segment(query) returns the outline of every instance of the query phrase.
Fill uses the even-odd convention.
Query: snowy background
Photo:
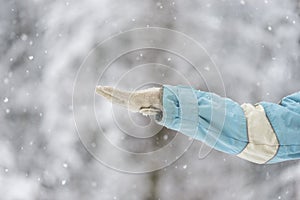
[[[277,102],[285,95],[300,90],[300,1],[294,0],[279,1],[255,0],[149,1],[127,0],[118,1],[100,0],[73,1],[27,0],[18,1],[10,0],[0,0],[0,89],[1,93],[0,126],[0,199],[6,200],[59,199],[162,199],[294,199],[300,199],[300,163],[296,161],[270,165],[256,165],[232,156],[214,151],[203,161],[197,158],[201,142],[194,142],[190,149],[176,162],[158,171],[142,174],[122,173],[102,165],[87,152],[77,134],[73,116],[72,98],[73,84],[79,67],[90,50],[98,43],[112,35],[134,28],[147,27],[164,27],[185,33],[203,45],[220,70],[224,83],[224,88],[213,85],[217,75],[204,66],[208,78],[206,84],[212,85],[213,92],[221,93],[225,87],[227,96],[241,103],[246,102],[255,103],[263,100]],[[119,79],[113,75],[117,71],[128,71],[141,62],[154,62],[167,64],[172,60],[172,66],[190,78],[190,83],[196,88],[208,89],[202,80],[195,77],[192,67],[176,58],[168,59],[171,55],[157,51],[134,52],[118,59],[112,68],[116,70],[107,71],[103,83],[114,84]],[[100,99],[97,103],[102,122],[109,138],[124,148],[138,153],[160,148],[174,137],[174,132],[164,129],[153,138],[136,140],[128,136],[120,138],[116,136],[120,130],[111,118],[112,112],[111,106]],[[134,82],[150,76],[157,77],[164,75],[165,82],[172,84],[184,83],[173,74],[154,70],[150,73],[139,73],[136,79],[124,81],[123,88],[141,87]],[[126,159],[115,154],[111,155],[110,149],[98,148],[104,153],[117,161],[138,165],[138,160]],[[86,119],[86,130],[97,142],[97,130],[89,124],[89,119]],[[148,119],[133,114],[133,120],[146,124]],[[118,122],[126,127],[132,122],[126,118],[117,118]],[[112,46],[104,52],[97,52],[99,55],[114,51],[119,46]],[[176,42],[169,37],[165,39],[166,46]],[[123,45],[132,45],[136,41],[133,39],[124,41]],[[102,67],[94,58],[95,66]],[[83,119],[88,117],[82,113]]]

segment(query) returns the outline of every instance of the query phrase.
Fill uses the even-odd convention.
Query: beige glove
[[[155,87],[143,90],[135,91],[137,92],[132,92],[122,91],[109,86],[97,86],[96,89],[96,93],[103,96],[107,99],[113,103],[115,103],[125,107],[129,110],[133,112],[139,112],[143,114],[144,115],[154,115],[158,114],[162,112],[162,88],[157,88]]]

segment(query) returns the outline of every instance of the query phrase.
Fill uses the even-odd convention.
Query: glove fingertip
[[[101,95],[103,95],[104,91],[103,93],[103,89],[102,86],[96,86],[96,91],[95,89],[96,93],[97,93]]]

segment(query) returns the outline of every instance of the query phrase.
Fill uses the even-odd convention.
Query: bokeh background
[[[219,69],[224,83],[223,88],[214,82],[220,77],[204,64],[205,81],[195,75],[192,66],[173,55],[157,50],[136,51],[119,58],[105,74],[102,82],[112,85],[118,82],[118,74],[128,71],[141,63],[154,62],[169,65],[186,76],[195,88],[207,90],[207,85],[212,86],[212,92],[223,94],[225,88],[226,96],[240,102],[255,103],[261,101],[279,102],[283,96],[300,90],[300,0],[255,0],[149,1],[127,0],[120,1],[98,0],[75,1],[55,0],[0,0],[0,95],[1,99],[0,120],[0,199],[6,200],[59,199],[161,199],[240,199],[300,199],[300,161],[293,161],[270,165],[256,165],[232,156],[213,151],[204,159],[198,159],[199,149],[203,143],[195,141],[187,152],[175,162],[161,170],[142,174],[123,173],[104,166],[91,156],[78,137],[73,116],[72,97],[73,86],[77,71],[90,50],[100,42],[111,36],[134,28],[149,27],[161,27],[179,31],[195,39],[205,48]],[[129,135],[118,137],[121,128],[115,124],[123,124],[124,128],[135,121],[142,125],[148,123],[149,119],[133,113],[131,121],[126,117],[122,117],[125,111],[120,108],[112,109],[110,104],[100,99],[96,103],[96,113],[101,119],[106,134],[120,146],[135,152],[142,152],[160,148],[174,138],[175,133],[170,130],[163,129],[150,139],[136,139]],[[134,82],[150,76],[172,84],[185,83],[174,74],[150,67],[150,73],[136,73],[136,79],[129,79],[122,84],[122,88],[130,90],[142,87]],[[139,164],[139,161],[121,157],[116,154],[110,155],[110,149],[102,148],[100,140],[98,150],[115,159],[130,164]],[[93,132],[93,139],[97,141],[99,130],[88,123],[90,119],[86,119],[86,132]],[[96,76],[99,69],[104,68],[97,59],[92,59]],[[103,51],[96,53],[100,55],[114,51],[119,46],[112,46]],[[166,46],[177,42],[167,36],[164,41]],[[122,45],[133,45],[136,39],[132,38],[123,42]],[[132,134],[138,135],[133,127]],[[90,145],[96,148],[95,142]],[[83,111],[82,118],[86,118]],[[81,88],[84,93],[84,85]]]

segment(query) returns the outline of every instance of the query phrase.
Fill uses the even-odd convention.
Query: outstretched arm
[[[167,127],[204,142],[212,147],[225,153],[232,154],[255,163],[272,163],[296,159],[300,159],[300,92],[294,94],[284,98],[280,104],[263,102],[254,105],[248,104],[240,105],[230,99],[221,97],[212,93],[196,90],[190,87],[182,86],[174,86],[164,85],[163,88],[152,88],[135,92],[125,92],[114,89],[110,87],[97,87],[96,92],[106,97],[111,101],[127,107],[130,111],[140,112],[146,115],[156,115],[156,119],[158,123]]]

